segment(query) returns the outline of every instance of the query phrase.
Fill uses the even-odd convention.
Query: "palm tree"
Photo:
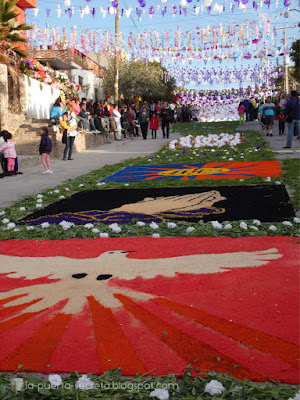
[[[26,53],[19,47],[19,43],[26,43],[27,39],[21,36],[21,32],[25,30],[29,30],[33,27],[26,24],[18,24],[17,20],[18,14],[17,10],[13,8],[17,5],[18,0],[0,0],[0,44],[1,42],[5,45],[3,46],[7,45],[9,49],[14,51],[18,55],[22,57],[26,57]]]

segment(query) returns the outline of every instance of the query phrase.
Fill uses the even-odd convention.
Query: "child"
[[[7,163],[7,167],[8,175],[10,176],[15,175],[14,170],[15,165],[16,153],[15,146],[12,140],[12,136],[10,132],[6,132],[4,136],[4,141],[0,147],[0,152],[3,151],[4,158],[6,159]]]
[[[244,116],[246,109],[242,102],[241,101],[238,107],[238,111],[240,122],[240,124],[244,124],[245,123],[244,118]]]
[[[68,121],[68,125],[73,129],[68,129],[67,133],[69,137],[70,136],[76,136],[78,134],[77,129],[77,124],[76,115],[73,111],[72,113],[71,111],[70,118]]]
[[[39,152],[41,156],[41,160],[45,170],[42,174],[48,174],[48,173],[52,174],[54,172],[51,170],[50,163],[50,154],[52,150],[52,142],[48,135],[48,127],[44,127],[40,130],[41,136],[42,134],[39,148]]]
[[[284,110],[281,110],[277,118],[278,118],[279,124],[279,135],[284,135],[285,127],[285,122],[286,116],[283,111]]]
[[[157,131],[159,126],[159,120],[156,112],[154,112],[151,118],[150,123],[150,128],[152,131],[152,139],[156,139],[157,135]]]

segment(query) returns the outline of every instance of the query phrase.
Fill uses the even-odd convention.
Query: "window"
[[[79,76],[78,77],[78,84],[82,86],[83,86],[83,77]]]

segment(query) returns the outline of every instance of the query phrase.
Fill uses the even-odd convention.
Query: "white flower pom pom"
[[[145,224],[143,221],[138,221],[136,224],[136,225],[141,227],[146,225]]]
[[[1,211],[0,213],[0,217],[1,216],[5,214],[5,211]]]
[[[186,230],[187,234],[188,234],[194,231],[196,229],[193,227],[188,227]]]
[[[55,191],[54,189],[54,193],[59,193],[59,190],[57,188]]]
[[[224,227],[224,229],[228,229],[226,230],[231,229],[232,229],[232,225],[230,224],[226,224]]]
[[[280,181],[275,181],[276,186],[277,185],[281,185],[283,183]]]
[[[88,223],[84,225],[84,227],[90,229],[94,227],[94,224],[90,223]]]
[[[65,197],[66,196],[63,195],[59,196],[59,199],[65,199]]]
[[[222,224],[217,221],[211,221],[212,226],[216,229],[221,229],[223,228]]]
[[[177,225],[175,223],[171,222],[170,221],[167,225],[169,229],[172,229],[176,227]]]
[[[91,230],[93,231],[91,232],[95,233],[99,233],[100,232],[99,229],[95,228]]]
[[[67,187],[63,188],[66,190],[64,191],[69,191],[69,188]]]
[[[72,227],[73,225],[74,227],[74,223],[72,223],[64,220],[60,222],[59,225],[65,230],[66,230]]]
[[[42,204],[38,203],[36,204],[36,208],[41,208],[42,206]]]
[[[85,374],[76,381],[75,386],[76,388],[82,390],[86,390],[93,389],[95,385],[94,382],[91,381],[86,374]]]
[[[101,232],[99,236],[101,238],[108,238],[109,237],[108,233],[104,232]]]
[[[21,211],[25,211],[27,209],[24,207],[20,207],[19,210]]]
[[[79,184],[78,187],[83,187],[85,185],[83,184]]]
[[[269,230],[276,231],[277,230],[276,226],[272,225],[269,227]]]
[[[296,223],[300,223],[300,218],[296,217],[294,217],[293,221]]]
[[[37,197],[38,198],[43,198],[43,195],[42,194],[38,194]]]
[[[206,384],[205,388],[205,392],[210,394],[212,396],[222,394],[225,389],[224,387],[219,381],[215,380],[211,380],[208,384]]]
[[[240,224],[240,228],[244,229],[245,230],[249,229],[248,228],[247,224],[246,223],[242,221]]]
[[[152,221],[150,224],[150,227],[153,229],[158,229],[159,228],[158,224]]]
[[[120,226],[116,223],[112,223],[114,224],[110,224],[109,227],[112,231],[112,232],[117,233],[121,232],[121,227],[118,227]]]
[[[156,233],[155,232],[152,236],[152,238],[160,238],[160,234]]]
[[[9,224],[8,222],[6,229],[11,229],[15,228],[16,224],[15,226],[15,223],[11,222]]]
[[[60,375],[56,374],[51,374],[48,376],[48,380],[52,386],[57,387],[63,384],[62,379]]]
[[[293,226],[291,222],[289,221],[284,221],[283,220],[282,225],[289,226]]]
[[[151,392],[150,393],[150,397],[155,397],[160,400],[168,400],[169,398],[169,394],[168,390],[164,389],[156,389]]]
[[[27,225],[26,230],[30,231],[28,230],[33,230],[34,228],[34,226],[28,226]]]
[[[259,230],[256,226],[252,225],[251,227],[250,225],[250,229],[252,229],[258,231]]]
[[[266,182],[270,182],[271,181],[271,177],[267,177],[265,180]]]
[[[41,226],[44,230],[44,228],[49,228],[50,224],[47,222],[43,222],[41,225]]]
[[[2,219],[2,223],[5,224],[9,223],[11,221],[7,218],[3,218],[5,219]]]
[[[37,198],[37,203],[42,203],[43,200],[40,198],[38,200]]]
[[[254,219],[253,222],[253,224],[258,225],[258,226],[261,225],[261,221],[257,219]]]

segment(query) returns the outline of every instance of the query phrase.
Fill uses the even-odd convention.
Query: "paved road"
[[[71,178],[75,178],[104,166],[114,164],[130,158],[144,157],[160,149],[163,145],[168,143],[171,139],[161,139],[162,135],[159,130],[158,135],[159,138],[155,140],[148,136],[147,141],[139,138],[115,142],[91,149],[83,153],[74,154],[74,160],[70,161],[66,161],[55,159],[50,163],[54,174],[42,175],[43,169],[42,165],[32,167],[22,168],[23,175],[19,175],[12,177],[6,177],[0,180],[0,208],[8,206],[18,200],[29,195],[33,195],[46,189],[52,188]],[[169,138],[174,139],[180,136],[175,133],[171,133]]]
[[[262,131],[260,124],[256,121],[250,121],[246,123],[246,124],[239,128],[239,130],[256,130],[263,133],[266,139],[269,143],[269,147],[276,153],[276,157],[280,160],[290,158],[300,158],[300,144],[299,140],[295,137],[293,137],[292,144],[292,149],[285,149],[282,147],[286,146],[287,135],[288,129],[287,123],[285,129],[285,135],[279,136],[278,124],[276,120],[273,131],[273,137],[267,137],[265,131]]]

